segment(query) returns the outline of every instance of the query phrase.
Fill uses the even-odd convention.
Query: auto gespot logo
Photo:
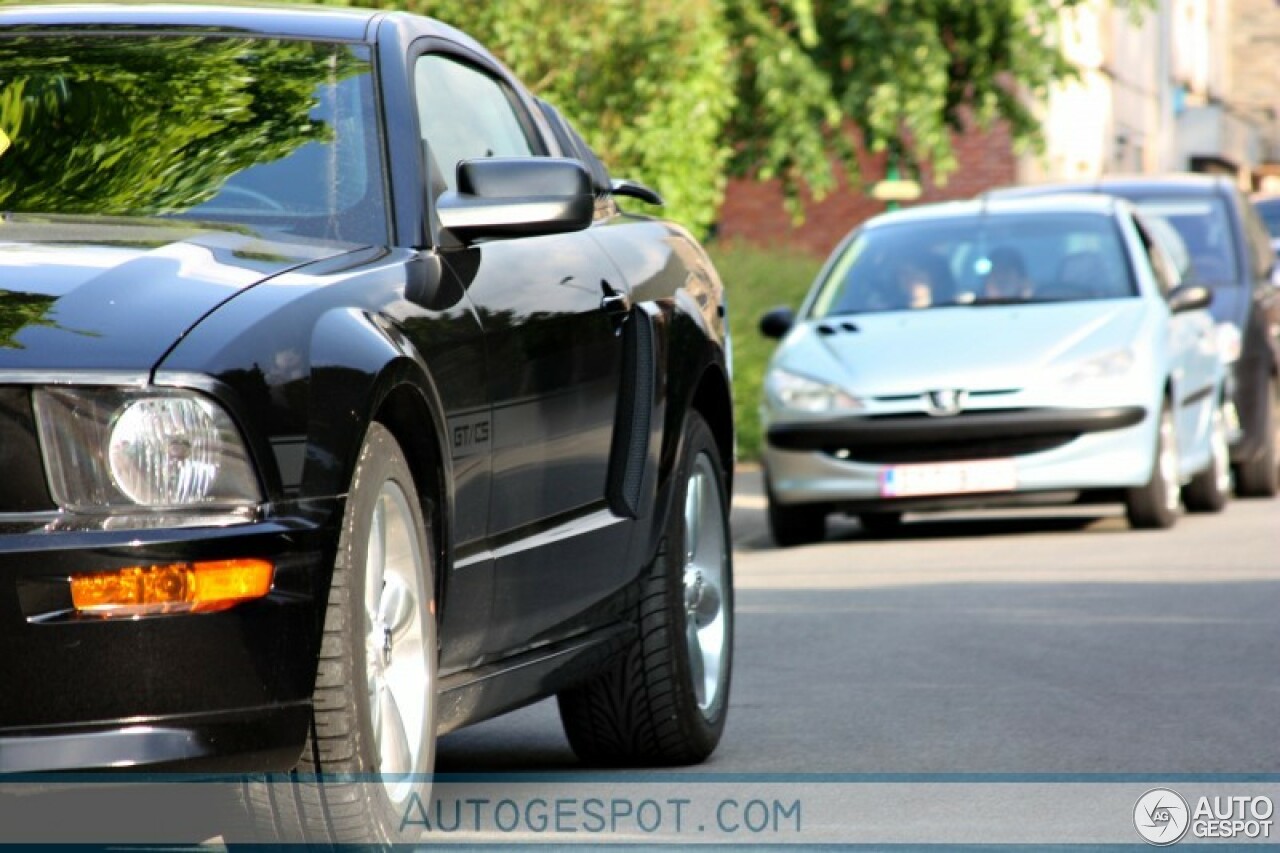
[[[1144,840],[1154,845],[1165,846],[1178,842],[1188,834],[1197,839],[1270,839],[1275,805],[1268,796],[1200,796],[1193,810],[1181,795],[1169,789],[1158,788],[1147,792],[1140,797],[1134,808],[1135,828]]]

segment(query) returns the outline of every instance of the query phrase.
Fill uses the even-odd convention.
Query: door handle
[[[626,294],[614,289],[604,278],[600,282],[602,293],[600,304],[601,308],[608,317],[613,325],[615,335],[621,334],[622,329],[630,315],[631,309],[631,301]]]

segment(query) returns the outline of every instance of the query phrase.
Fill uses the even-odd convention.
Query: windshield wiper
[[[972,306],[1000,306],[1030,304],[1048,301],[1044,300],[1029,299],[1024,297],[978,297],[967,303],[953,303],[956,304],[966,304]]]

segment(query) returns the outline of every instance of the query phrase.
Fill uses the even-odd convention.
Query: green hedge
[[[655,187],[667,200],[661,215],[683,223],[696,234],[707,234],[723,196],[730,148],[722,131],[734,104],[734,73],[726,24],[718,0],[569,0],[560,3],[543,0],[416,0],[389,3],[382,0],[355,0],[354,5],[401,9],[434,17],[471,35],[497,55],[536,94],[557,106],[582,134],[615,176],[635,179]]]
[[[708,249],[726,288],[734,353],[734,377],[733,388],[739,459],[752,462],[759,458],[761,443],[759,408],[764,372],[775,345],[774,341],[764,338],[758,331],[759,317],[770,308],[780,305],[798,307],[821,266],[821,260],[809,254],[792,249],[762,249],[738,243],[713,243]]]

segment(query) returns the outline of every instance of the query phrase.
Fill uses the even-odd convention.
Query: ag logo
[[[927,393],[925,398],[927,412],[931,415],[938,416],[947,416],[959,413],[967,401],[967,392],[960,390],[935,390]]]
[[[1189,825],[1189,811],[1186,801],[1177,793],[1169,789],[1157,788],[1146,792],[1138,801],[1134,810],[1134,822],[1137,830],[1144,840],[1153,845],[1162,846],[1169,845],[1181,840],[1186,833]]]

